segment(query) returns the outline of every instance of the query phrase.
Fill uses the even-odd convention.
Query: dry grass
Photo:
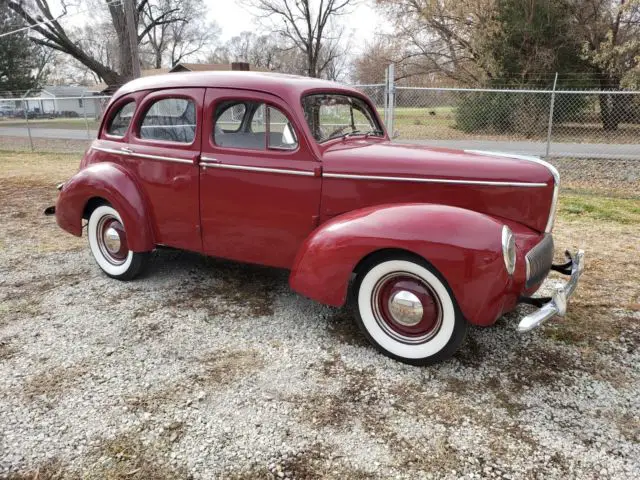
[[[0,151],[23,152],[30,154],[34,153],[38,154],[50,152],[69,153],[73,153],[80,154],[86,150],[90,144],[90,140],[75,140],[65,139],[43,138],[33,138],[33,152],[31,148],[28,137],[6,136],[0,136]]]
[[[62,234],[54,219],[43,215],[44,208],[54,204],[57,196],[55,185],[69,178],[77,169],[80,159],[79,155],[60,154],[26,153],[0,151],[2,167],[0,171],[0,196],[3,200],[0,205],[0,221],[4,226],[0,231],[0,251],[8,251],[13,261],[10,268],[19,268],[22,264],[22,258],[29,255],[53,252],[63,252],[82,248],[84,241],[67,234]]]
[[[557,246],[573,249],[582,248],[586,250],[585,271],[580,284],[570,303],[565,319],[550,324],[543,330],[548,337],[561,342],[586,345],[596,348],[603,348],[602,340],[618,340],[621,335],[636,338],[640,329],[640,322],[632,315],[640,303],[640,200],[607,198],[590,194],[561,197],[558,221],[554,230],[554,238]]]

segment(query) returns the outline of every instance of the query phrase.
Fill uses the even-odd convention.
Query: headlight
[[[516,264],[516,251],[515,238],[510,228],[505,225],[502,230],[502,242],[503,258],[505,263],[505,267],[510,276],[514,273]]]

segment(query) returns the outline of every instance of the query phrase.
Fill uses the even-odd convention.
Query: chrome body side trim
[[[192,160],[170,157],[147,154],[139,153],[133,151],[125,147],[119,150],[101,147],[91,146],[91,149],[108,153],[116,154],[120,155],[131,156],[148,159],[170,162],[188,164],[195,164]]]
[[[461,180],[449,179],[429,178],[407,177],[395,177],[372,175],[342,174],[338,173],[323,172],[322,176],[327,178],[350,179],[368,180],[389,181],[411,182],[424,183],[449,184],[474,185],[487,186],[500,186],[523,187],[544,187],[548,184],[542,183],[518,182],[490,181],[478,180]]]
[[[477,154],[479,155],[512,158],[528,161],[544,166],[552,175],[554,179],[554,191],[547,223],[545,227],[545,233],[551,233],[555,222],[560,182],[560,175],[557,169],[552,165],[536,156],[522,155],[507,153],[478,150],[463,150],[467,153]]]
[[[557,315],[562,316],[566,315],[567,303],[576,288],[584,269],[584,251],[579,250],[572,259],[571,276],[568,282],[562,286],[556,289],[550,301],[534,312],[522,318],[518,325],[517,330],[520,332],[525,332],[533,329],[539,326],[546,321]]]
[[[215,159],[210,159],[206,157],[201,159],[201,164],[206,167],[215,168],[244,171],[257,172],[271,173],[292,175],[301,176],[315,176],[314,171],[305,171],[285,169],[277,168],[259,167],[240,165],[235,165],[218,163]]]

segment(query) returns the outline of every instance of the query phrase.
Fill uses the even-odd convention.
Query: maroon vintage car
[[[291,269],[290,284],[295,291],[325,304],[340,306],[353,298],[357,322],[369,340],[385,354],[408,363],[424,364],[450,357],[462,343],[468,324],[488,326],[523,301],[539,308],[519,322],[519,331],[530,330],[555,315],[565,315],[567,298],[573,293],[583,268],[583,254],[580,250],[563,265],[552,265],[554,245],[552,235],[559,184],[558,171],[538,158],[433,148],[392,143],[371,101],[358,90],[327,81],[286,75],[245,72],[207,72],[158,76],[135,80],[121,87],[111,100],[99,130],[76,175],[61,186],[56,206],[49,209],[63,229],[79,237],[86,219],[90,249],[99,266],[111,277],[129,281],[141,272],[155,247],[166,246],[223,258]],[[531,298],[552,268],[572,276],[551,298]]]

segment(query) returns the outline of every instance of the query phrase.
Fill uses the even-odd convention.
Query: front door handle
[[[133,152],[132,150],[126,147],[121,147],[120,150],[121,151],[126,154],[132,154]]]

